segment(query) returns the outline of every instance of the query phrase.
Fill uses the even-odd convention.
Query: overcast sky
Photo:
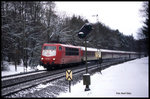
[[[141,28],[143,24],[143,19],[140,13],[139,9],[143,8],[142,7],[142,3],[144,3],[140,1],[138,2],[118,2],[115,1],[111,2],[97,2],[99,1],[91,2],[73,2],[69,1],[67,2],[55,2],[56,4],[56,11],[61,12],[65,12],[67,16],[72,16],[73,14],[82,16],[84,19],[88,19],[89,21],[89,22],[93,23],[97,22],[97,18],[98,19],[100,23],[101,22],[108,26],[112,29],[117,29],[121,32],[126,35],[131,35],[132,33],[134,37],[137,38],[137,35],[136,35],[139,28]],[[93,15],[97,15],[98,13],[98,17],[93,16]]]

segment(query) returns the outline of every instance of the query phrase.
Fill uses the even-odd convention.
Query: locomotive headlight
[[[41,58],[42,61],[44,58]]]
[[[55,58],[52,59],[55,60]]]

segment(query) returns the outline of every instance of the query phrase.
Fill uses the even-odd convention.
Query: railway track
[[[85,73],[86,69],[85,71],[85,65],[81,65],[83,66],[71,67],[59,70],[51,71],[44,71],[34,72],[26,74],[11,76],[2,78],[2,84],[1,93],[2,97],[5,97],[20,91],[25,89],[33,87],[42,83],[44,83],[56,80],[57,79],[59,79],[65,77],[65,73],[67,69],[71,69],[73,73],[73,75],[83,72]],[[116,64],[121,62],[125,62],[123,61],[117,61],[113,62],[109,61],[111,62],[103,63],[102,62],[101,66],[97,66],[97,64],[91,64],[93,63],[88,64],[88,70],[91,71],[95,69],[101,68],[100,69],[102,70],[110,66],[111,65]]]

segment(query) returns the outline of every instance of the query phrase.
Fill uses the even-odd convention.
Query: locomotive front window
[[[44,46],[42,53],[42,55],[48,57],[52,56],[56,56],[56,46]]]
[[[44,46],[43,50],[56,50],[56,46]]]

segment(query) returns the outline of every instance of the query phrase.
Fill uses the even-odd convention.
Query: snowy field
[[[23,60],[20,65],[17,65],[17,72],[15,69],[15,65],[12,64],[5,61],[4,60],[4,64],[7,66],[7,70],[3,71],[1,71],[1,76],[6,76],[20,73],[28,72],[38,70],[44,70],[44,68],[43,67],[39,65],[35,68],[31,68],[29,65],[27,69],[23,66]]]
[[[82,80],[78,83],[72,86],[71,87],[71,93],[67,92],[68,93],[61,92],[58,97],[149,97],[149,81],[148,76],[149,68],[148,57],[143,57],[145,58],[138,59],[120,64],[111,66],[111,67],[106,69],[102,71],[102,74],[98,73],[95,73],[95,74],[91,76],[91,83],[90,88],[91,90],[86,92],[84,91],[85,87],[85,85],[83,85],[83,81]]]

